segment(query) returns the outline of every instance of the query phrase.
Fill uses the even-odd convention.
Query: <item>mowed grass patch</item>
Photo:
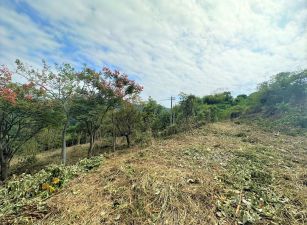
[[[46,201],[47,206],[55,210],[46,217],[35,221],[39,224],[286,224],[306,224],[306,151],[307,141],[305,137],[295,137],[284,135],[276,135],[245,124],[236,124],[229,122],[222,122],[208,125],[199,129],[176,135],[166,140],[157,139],[153,141],[153,145],[146,148],[136,146],[130,149],[108,154],[102,166],[93,173],[79,177],[68,183],[66,187]],[[251,136],[257,142],[246,142],[241,139]]]

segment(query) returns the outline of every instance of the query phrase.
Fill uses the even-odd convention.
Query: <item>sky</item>
[[[70,63],[79,69],[84,64],[99,70],[104,66],[120,70],[144,86],[142,97],[145,99],[151,96],[163,104],[170,104],[160,100],[175,96],[181,92],[202,96],[223,91],[231,91],[233,95],[255,91],[259,83],[268,80],[272,75],[286,71],[297,71],[307,68],[307,0],[301,0],[110,0],[33,0],[29,1],[19,0],[0,0],[0,63],[14,69],[14,62],[17,58],[35,67],[41,67],[43,59],[50,63]]]

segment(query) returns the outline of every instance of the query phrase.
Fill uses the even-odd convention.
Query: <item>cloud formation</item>
[[[35,65],[43,58],[53,62],[69,62],[77,65],[86,64],[100,68],[104,65],[110,65],[125,72],[145,86],[143,97],[151,96],[158,100],[183,92],[204,95],[219,90],[229,90],[236,94],[253,91],[258,83],[279,72],[299,70],[307,67],[307,21],[307,6],[305,0],[290,1],[286,0],[193,0],[189,1],[179,0],[170,1],[130,0],[124,1],[94,0],[88,1],[78,0],[54,0],[10,1],[0,2],[0,64],[12,64],[17,57]]]

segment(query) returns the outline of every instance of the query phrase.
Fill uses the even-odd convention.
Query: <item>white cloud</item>
[[[10,55],[18,54],[30,60],[33,49],[56,59],[63,59],[80,63],[87,62],[100,67],[105,63],[116,66],[125,72],[138,77],[139,81],[145,86],[144,94],[145,98],[150,95],[157,99],[163,99],[171,95],[175,95],[182,91],[199,95],[204,95],[210,93],[219,88],[230,90],[237,94],[241,92],[249,91],[256,87],[257,83],[264,81],[271,75],[283,71],[291,71],[303,68],[307,66],[306,30],[307,8],[304,0],[295,1],[277,0],[254,0],[250,1],[238,0],[219,1],[215,0],[167,1],[132,0],[128,1],[108,1],[57,0],[51,1],[43,0],[26,1],[43,18],[49,21],[47,28],[40,30],[38,26],[29,16],[12,11],[8,13],[3,9],[2,14],[9,18],[5,22],[11,24],[3,29],[0,22],[1,45],[10,50]],[[61,50],[61,46],[65,46],[68,42],[76,48],[72,54],[68,54]],[[1,55],[1,59],[6,63],[10,58]],[[14,32],[14,41],[8,36]],[[33,31],[28,31],[27,26]],[[38,55],[44,57],[42,53]]]
[[[61,44],[55,41],[51,35],[45,32],[26,15],[6,8],[0,5],[0,12],[1,16],[0,23],[0,50],[1,64],[7,64],[12,66],[17,58],[22,58],[26,61],[33,64],[38,65],[41,60],[45,57],[44,54],[52,54],[57,51]]]

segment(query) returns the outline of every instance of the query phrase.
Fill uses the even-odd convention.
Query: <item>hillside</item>
[[[116,1],[90,1],[74,0],[34,1],[0,0],[0,157],[0,225],[66,225],[70,224],[143,225],[302,225],[307,224],[307,41],[307,1],[251,0],[228,0],[164,1],[142,0]]]
[[[307,141],[306,137],[297,137],[268,133],[248,125],[226,122],[211,124],[207,126],[163,140],[156,140],[152,146],[143,149],[137,147],[105,155],[105,159],[100,167],[92,172],[79,176],[57,193],[52,194],[46,202],[48,210],[43,216],[38,216],[41,220],[34,220],[34,224],[217,224],[250,224],[306,224],[307,192]],[[28,212],[22,216],[34,219],[35,215]]]

